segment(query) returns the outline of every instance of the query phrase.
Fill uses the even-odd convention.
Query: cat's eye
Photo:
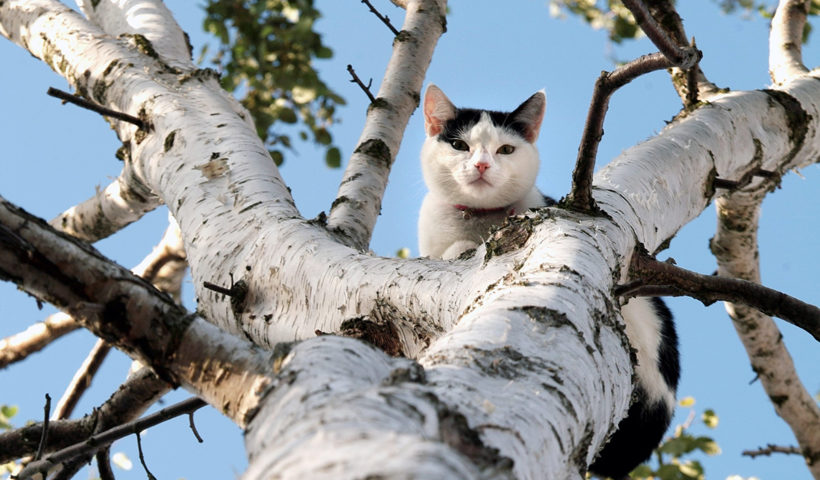
[[[468,144],[464,141],[459,139],[455,139],[450,142],[451,146],[456,150],[463,151],[467,151],[470,149],[469,148]]]
[[[511,145],[505,144],[498,148],[497,153],[500,154],[506,155],[511,154],[515,151],[515,147]]]

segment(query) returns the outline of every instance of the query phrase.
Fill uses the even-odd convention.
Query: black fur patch
[[[655,297],[651,299],[654,308],[658,316],[661,320],[661,340],[658,351],[658,367],[666,383],[673,391],[677,389],[680,376],[680,367],[679,360],[678,339],[671,312],[662,299]]]
[[[639,384],[634,393],[636,399],[628,411],[627,417],[622,420],[617,430],[611,437],[596,459],[589,467],[590,472],[602,477],[610,477],[614,479],[620,479],[625,477],[638,465],[649,458],[653,450],[658,446],[671,420],[671,413],[663,402],[657,402],[651,405],[647,404],[647,395]]]
[[[657,402],[650,404],[645,391],[639,379],[632,396],[634,400],[626,416],[620,423],[617,431],[613,434],[596,459],[589,467],[590,471],[598,476],[619,479],[626,477],[630,471],[649,458],[653,451],[659,444],[671,421],[672,413],[664,402]],[[658,368],[665,382],[672,391],[676,391],[680,375],[678,340],[673,321],[672,314],[662,299],[655,297],[650,299],[654,310],[661,322],[661,339],[658,349]]]
[[[516,118],[513,113],[492,111],[467,108],[456,109],[456,113],[454,117],[446,122],[442,131],[438,137],[438,141],[452,142],[453,140],[460,139],[462,134],[467,131],[480,121],[482,113],[486,112],[493,124],[498,127],[505,128],[519,135],[523,138],[526,138],[526,133],[527,125]]]

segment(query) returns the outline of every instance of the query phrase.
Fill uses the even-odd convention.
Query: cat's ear
[[[524,125],[524,134],[525,138],[528,142],[533,143],[537,140],[545,111],[546,99],[545,91],[542,89],[534,94],[513,111],[511,115],[516,121]]]
[[[456,112],[456,108],[443,92],[435,84],[430,84],[426,91],[423,104],[423,108],[425,124],[425,130],[428,137],[432,137],[440,134],[443,129],[446,122],[455,117]]]

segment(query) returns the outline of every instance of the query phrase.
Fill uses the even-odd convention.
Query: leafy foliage
[[[773,16],[777,3],[772,1],[767,2],[759,0],[717,0],[724,13],[733,13],[739,11],[743,13],[748,17],[752,12],[756,12],[764,18],[769,19]],[[820,0],[811,0],[809,7],[809,16],[820,14]],[[813,27],[807,22],[804,27],[802,42],[807,43]]]
[[[700,453],[708,455],[716,455],[721,453],[719,446],[711,437],[694,435],[689,431],[696,416],[693,406],[695,402],[692,397],[686,397],[680,401],[680,407],[690,408],[688,419],[683,424],[676,426],[674,434],[663,442],[656,450],[653,460],[636,468],[629,476],[634,480],[701,480],[705,478],[703,466],[697,459],[685,458]],[[713,429],[717,427],[719,420],[715,412],[707,408],[700,416],[700,420],[706,427]]]
[[[558,18],[564,16],[568,13],[580,17],[595,29],[602,29],[609,32],[609,39],[617,44],[627,39],[637,38],[641,33],[630,11],[618,0],[607,0],[603,1],[593,0],[550,0],[550,14]]]
[[[620,43],[625,40],[637,38],[642,34],[629,10],[624,7],[620,0],[550,0],[550,11],[553,16],[561,17],[567,14],[579,16],[593,28],[609,31],[609,39],[615,43]],[[773,16],[777,2],[772,0],[714,0],[724,13],[731,14],[740,12],[748,19],[754,11],[764,18],[769,19]],[[820,14],[820,0],[811,0],[809,11],[809,16]],[[812,28],[808,21],[804,27],[803,42],[807,43]]]
[[[333,168],[341,165],[341,152],[334,146],[329,128],[335,120],[336,107],[345,103],[343,98],[330,89],[321,79],[313,65],[313,59],[326,59],[332,57],[333,51],[322,43],[321,37],[313,28],[321,13],[313,6],[313,0],[208,0],[204,7],[206,14],[204,29],[214,35],[219,41],[217,52],[209,56],[207,45],[203,49],[200,61],[207,59],[221,72],[222,86],[237,95],[254,118],[258,133],[268,147],[275,162],[280,165],[284,159],[284,150],[291,148],[292,138],[282,131],[282,124],[294,125],[302,141],[310,139],[326,148],[326,163]]]
[[[13,428],[10,423],[10,419],[18,413],[18,407],[14,406],[4,405],[0,405],[0,431],[5,430],[9,430]]]

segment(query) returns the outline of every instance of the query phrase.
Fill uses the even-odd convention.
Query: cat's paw
[[[475,242],[467,240],[459,240],[450,245],[444,252],[441,256],[442,259],[449,260],[457,258],[464,252],[470,249],[476,248],[479,245]]]

